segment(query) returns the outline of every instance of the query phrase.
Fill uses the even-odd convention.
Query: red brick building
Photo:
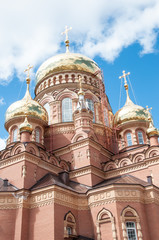
[[[159,240],[159,165],[158,130],[154,127],[151,115],[148,110],[133,103],[129,97],[125,71],[123,75],[127,96],[125,104],[114,116],[107,96],[100,68],[94,61],[85,56],[68,51],[68,41],[66,41],[67,52],[53,57],[44,62],[38,70],[36,76],[35,99],[31,98],[29,91],[30,78],[27,76],[27,90],[23,99],[12,104],[7,110],[5,126],[9,134],[6,148],[0,152],[0,240],[40,240],[44,239],[51,240],[73,239],[94,240]]]

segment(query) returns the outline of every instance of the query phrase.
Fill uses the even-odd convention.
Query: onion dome
[[[57,55],[48,59],[40,66],[36,74],[36,84],[37,84],[45,77],[51,74],[56,72],[71,71],[75,70],[76,71],[82,71],[87,72],[93,74],[98,71],[100,71],[100,69],[96,63],[91,59],[83,55],[75,53],[65,52],[67,53]]]
[[[32,130],[32,126],[28,121],[26,116],[24,122],[20,125],[19,129],[21,133],[23,132],[27,132],[31,133],[33,129]]]
[[[138,105],[134,104],[131,100],[129,96],[128,89],[128,85],[126,79],[125,80],[125,85],[124,85],[127,95],[127,97],[125,105],[119,110],[118,110],[114,116],[114,126],[116,126],[122,124],[126,122],[128,122],[136,120],[148,121],[149,114],[148,113],[147,109],[144,108]],[[122,72],[125,74],[125,71]]]
[[[10,120],[18,118],[27,116],[41,120],[46,124],[48,121],[48,116],[47,112],[43,106],[36,101],[32,99],[32,98],[29,92],[29,86],[30,80],[31,79],[27,78],[27,88],[26,93],[23,99],[19,101],[17,101],[10,105],[6,112],[5,119],[5,126],[7,126],[7,124]]]
[[[155,136],[159,136],[159,132],[157,128],[155,128],[153,122],[152,118],[149,118],[149,127],[146,132],[149,138],[150,137]]]

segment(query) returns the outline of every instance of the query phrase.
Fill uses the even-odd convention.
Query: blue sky
[[[129,0],[131,1],[123,0],[119,1],[115,0],[110,1],[106,0],[90,0],[84,1],[68,0],[66,7],[63,0],[55,1],[48,0],[46,1],[22,1],[16,0],[12,6],[8,0],[1,4],[2,13],[0,17],[0,99],[0,149],[3,148],[4,139],[8,136],[4,128],[4,118],[5,112],[9,105],[23,97],[26,89],[24,70],[29,63],[35,66],[32,74],[31,91],[32,97],[34,97],[35,73],[37,69],[43,61],[52,56],[65,51],[63,42],[65,37],[60,35],[64,30],[65,25],[72,26],[72,30],[69,35],[70,41],[70,51],[75,52],[79,52],[94,59],[104,72],[104,77],[106,92],[108,96],[114,113],[118,110],[119,106],[120,83],[119,76],[122,75],[122,71],[130,72],[130,78],[138,105],[152,107],[152,113],[155,126],[159,128],[159,108],[158,104],[159,74],[159,39],[158,35],[159,25],[159,1],[155,0]],[[125,101],[125,91],[122,84],[122,94],[120,107],[122,107]],[[131,99],[135,102],[133,95],[130,88],[130,93]]]

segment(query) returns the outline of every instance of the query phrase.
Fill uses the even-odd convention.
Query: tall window
[[[77,235],[76,230],[76,223],[75,218],[71,212],[69,212],[65,215],[64,220],[64,240],[65,238],[70,239],[69,236],[70,235]]]
[[[40,137],[41,133],[40,135],[41,131],[39,128],[36,128],[35,131],[35,141],[38,143],[40,143]]]
[[[132,145],[132,137],[130,132],[126,134],[127,141],[127,145],[130,146]]]
[[[137,240],[136,227],[134,222],[126,222],[126,227],[128,238],[128,240]]]
[[[16,127],[13,131],[13,142],[16,142],[17,141],[18,133],[18,129]]]
[[[144,144],[143,133],[140,131],[137,132],[138,136],[138,140],[139,144]]]
[[[90,99],[86,99],[86,102],[89,108],[93,113],[93,122],[95,122],[95,117],[94,108],[94,104],[92,100]]]
[[[62,101],[62,122],[71,122],[72,120],[72,100],[69,98],[64,98]]]
[[[69,225],[67,228],[67,232],[69,236],[70,235],[72,234],[72,229]]]
[[[49,103],[46,103],[44,106],[44,107],[46,110],[48,114],[48,121],[50,124],[50,107]]]

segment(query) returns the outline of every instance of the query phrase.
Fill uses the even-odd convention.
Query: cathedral
[[[125,93],[125,105],[114,114],[113,114],[109,100],[105,89],[103,76],[100,67],[91,59],[83,55],[69,52],[68,28],[66,30],[66,52],[52,57],[45,61],[36,72],[35,98],[31,97],[29,88],[30,82],[30,64],[27,69],[26,86],[26,93],[22,99],[11,104],[6,112],[5,127],[9,135],[5,149],[0,151],[0,240],[97,240],[155,240],[159,239],[159,183],[159,147],[158,140],[159,132],[155,127],[149,109],[135,104],[130,100],[127,79],[129,73],[123,72],[121,77],[124,81]]]

